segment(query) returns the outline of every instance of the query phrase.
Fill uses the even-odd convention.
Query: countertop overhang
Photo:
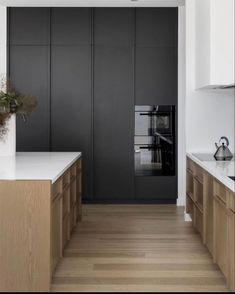
[[[0,180],[48,180],[54,182],[71,166],[82,156],[82,152],[17,152],[15,156],[0,156]]]
[[[195,156],[191,153],[187,153],[187,156],[197,164],[205,170],[223,184],[233,192],[235,192],[235,183],[231,178],[230,180],[229,176],[235,176],[235,162],[233,161],[215,161],[217,160],[211,161],[202,161],[200,160]]]

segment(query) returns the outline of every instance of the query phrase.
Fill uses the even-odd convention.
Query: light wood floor
[[[190,223],[184,222],[184,211],[182,207],[158,205],[83,205],[83,220],[76,229],[65,251],[65,256],[60,263],[53,278],[52,291],[103,292],[127,291],[134,292],[176,292],[188,291],[205,292],[228,291],[224,278],[217,266],[213,264],[211,256],[202,244],[199,236],[192,227]]]

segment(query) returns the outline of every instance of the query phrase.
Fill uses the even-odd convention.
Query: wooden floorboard
[[[184,221],[184,208],[172,205],[83,205],[83,220],[76,228],[66,248],[64,255],[57,268],[52,281],[52,291],[73,292],[228,292],[225,279],[218,267],[214,264],[210,255],[201,242],[200,237],[192,227],[190,223]]]

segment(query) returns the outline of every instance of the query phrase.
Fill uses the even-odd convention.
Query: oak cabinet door
[[[213,208],[213,177],[208,174],[205,175],[204,190],[204,238],[204,242],[206,245],[211,254],[213,255],[213,233],[214,235],[213,228],[213,217],[214,213]]]
[[[62,231],[61,225],[62,219],[62,201],[61,197],[57,197],[52,203],[51,218],[51,245],[52,243],[51,250],[51,273],[53,274],[54,271],[56,267],[61,256],[61,251],[62,243],[61,245]]]
[[[214,198],[214,257],[215,261],[218,265],[225,276],[227,278],[228,278],[229,270],[229,260],[228,239],[229,241],[228,234],[228,214],[225,203],[223,203],[216,195]]]

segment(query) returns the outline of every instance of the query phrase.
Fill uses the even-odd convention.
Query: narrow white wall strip
[[[0,76],[1,78],[6,77],[7,61],[7,45],[6,47],[7,39],[7,8],[5,7],[0,6]],[[7,124],[8,131],[3,141],[0,138],[0,156],[13,156],[15,155],[16,145],[16,132],[15,115],[12,115]]]

